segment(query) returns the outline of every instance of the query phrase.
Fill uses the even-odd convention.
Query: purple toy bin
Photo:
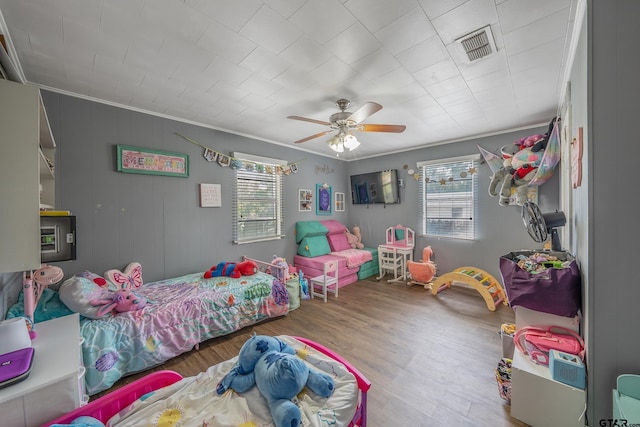
[[[507,296],[511,307],[522,306],[529,309],[565,317],[575,317],[581,308],[581,274],[575,259],[566,252],[538,251],[520,251],[511,252],[500,257],[500,271]],[[518,265],[519,256],[523,255],[528,257],[536,253],[543,253],[552,255],[564,262],[564,267],[550,266],[541,272],[533,274]]]

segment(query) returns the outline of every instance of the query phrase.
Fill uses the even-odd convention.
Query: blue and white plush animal
[[[217,387],[217,394],[224,394],[227,390],[232,389],[239,393],[244,393],[256,385],[261,393],[266,398],[275,427],[299,427],[301,423],[301,414],[299,409],[291,400],[306,387],[321,397],[328,397],[332,395],[334,390],[334,381],[329,375],[310,369],[301,358],[295,355],[295,350],[290,346],[274,337],[259,335],[254,335],[245,342],[240,351],[237,364],[221,381]]]

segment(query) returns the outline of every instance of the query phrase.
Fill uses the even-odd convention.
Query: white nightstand
[[[0,424],[18,427],[32,427],[39,426],[77,408],[87,400],[84,394],[84,368],[82,364],[80,344],[80,328],[78,313],[35,324],[37,338],[32,342],[35,352],[32,370],[28,379],[0,390]]]

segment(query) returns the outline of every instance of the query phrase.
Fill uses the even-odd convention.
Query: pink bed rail
[[[361,372],[345,359],[337,353],[330,349],[314,341],[301,337],[293,336],[291,337],[313,348],[341,363],[355,376],[360,392],[360,402],[353,419],[349,425],[350,427],[352,426],[367,427],[367,393],[371,386],[371,383]]]
[[[54,424],[69,424],[75,419],[81,416],[91,416],[105,423],[124,408],[142,396],[150,392],[175,383],[183,378],[179,373],[168,370],[161,370],[149,374],[93,401],[53,420],[40,427],[48,427]],[[367,393],[372,383],[342,356],[327,347],[308,339],[301,337],[293,336],[293,338],[341,363],[355,376],[360,392],[360,402],[353,418],[349,426],[367,427]]]
[[[69,424],[75,419],[81,416],[91,416],[105,423],[113,416],[121,410],[142,396],[150,392],[172,384],[184,378],[176,372],[168,370],[161,370],[149,374],[135,381],[101,397],[42,426],[43,427],[48,427],[54,424]]]

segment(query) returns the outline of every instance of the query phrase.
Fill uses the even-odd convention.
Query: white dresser
[[[34,427],[39,426],[77,408],[88,400],[84,393],[84,368],[82,364],[79,318],[78,313],[63,317],[35,324],[37,337],[32,343],[35,350],[33,365],[29,378],[0,390],[0,424],[14,427]]]

